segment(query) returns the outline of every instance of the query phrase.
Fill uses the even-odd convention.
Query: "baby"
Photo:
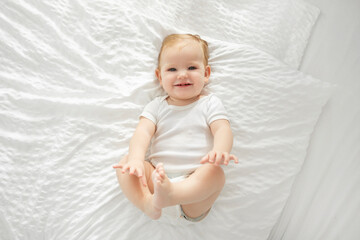
[[[115,166],[119,183],[123,192],[132,203],[152,219],[157,219],[161,217],[163,208],[176,205],[180,206],[180,216],[190,221],[195,222],[202,220],[208,213],[223,188],[225,181],[224,171],[220,165],[227,165],[232,160],[238,164],[238,159],[230,153],[233,142],[232,131],[224,108],[220,100],[213,94],[205,95],[202,90],[209,80],[211,69],[208,63],[208,43],[196,35],[186,34],[175,34],[165,37],[158,58],[158,66],[155,72],[160,84],[168,95],[156,98],[145,107],[129,146],[129,153]],[[145,161],[145,155],[151,142],[149,161]]]

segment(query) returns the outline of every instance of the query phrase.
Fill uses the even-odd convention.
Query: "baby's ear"
[[[162,81],[160,68],[159,70],[158,67],[155,71],[155,74],[157,78],[159,81],[160,85],[162,85]]]
[[[205,76],[204,74],[205,78],[205,79],[206,84],[209,80],[211,73],[211,68],[208,64],[205,68]]]

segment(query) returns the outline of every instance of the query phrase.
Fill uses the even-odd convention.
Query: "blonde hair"
[[[165,47],[173,46],[176,43],[182,40],[186,40],[188,39],[196,41],[199,43],[203,51],[204,59],[204,66],[207,66],[209,57],[208,44],[205,40],[201,39],[199,35],[187,34],[171,34],[164,38],[158,57],[158,64],[157,68],[160,69],[160,67],[161,55]]]

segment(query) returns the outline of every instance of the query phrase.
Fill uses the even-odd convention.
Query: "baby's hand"
[[[121,168],[122,170],[122,174],[128,173],[129,175],[133,175],[138,177],[139,179],[146,188],[147,184],[145,173],[145,169],[143,161],[139,160],[128,160],[127,162],[123,164],[121,163],[118,164],[113,166],[113,168]]]
[[[209,163],[217,165],[228,165],[228,164],[232,159],[237,165],[238,161],[238,158],[234,155],[230,154],[227,152],[214,151],[210,151],[208,154],[201,159],[200,163],[203,164],[208,162]]]

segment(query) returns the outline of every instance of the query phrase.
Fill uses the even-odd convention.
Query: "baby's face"
[[[204,66],[204,55],[201,47],[199,43],[193,40],[184,40],[164,49],[161,55],[160,70],[156,70],[156,74],[162,87],[167,93],[169,95],[168,102],[173,105],[187,105],[199,99],[202,90],[205,84],[208,82],[210,74],[210,66]]]

